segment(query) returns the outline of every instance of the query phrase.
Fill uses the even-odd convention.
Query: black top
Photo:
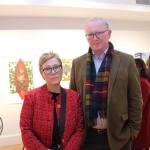
[[[55,105],[55,104],[57,101],[56,97],[61,93],[56,93],[50,92],[53,96],[52,97],[52,101],[53,99],[55,103],[54,104],[54,121],[53,132],[52,143],[52,147],[53,147],[58,144],[60,144],[59,130],[57,116]]]

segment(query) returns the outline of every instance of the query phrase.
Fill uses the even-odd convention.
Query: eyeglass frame
[[[52,73],[52,70],[57,73],[61,71],[62,69],[62,65],[55,65],[55,66],[51,68],[49,67],[47,67],[41,70],[46,74],[46,75],[48,75]],[[60,71],[56,72],[54,68],[59,66],[61,68]],[[45,70],[46,69],[50,69],[50,73],[48,74],[45,73],[44,69]]]
[[[85,35],[88,40],[94,39],[94,34],[96,38],[101,38],[106,31],[110,31],[107,29],[107,30],[99,32],[98,32],[91,34],[87,34]],[[89,39],[88,37],[89,35],[93,35],[90,37],[93,37]],[[101,36],[98,37],[96,34],[100,34]]]

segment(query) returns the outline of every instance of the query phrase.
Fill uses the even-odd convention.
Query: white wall
[[[10,100],[14,97],[9,94],[9,86],[8,65],[7,65],[9,61],[17,61],[20,57],[26,60],[33,61],[33,69],[34,83],[34,87],[37,87],[44,83],[38,71],[38,59],[41,54],[48,51],[52,50],[57,52],[61,57],[65,59],[70,58],[74,58],[87,52],[88,45],[84,36],[84,23],[86,19],[64,18],[16,18],[2,17],[0,20],[0,42],[1,40],[0,49],[0,69],[1,67],[0,80],[1,85],[0,88],[0,116],[3,120],[4,128],[1,136],[0,134],[0,147],[8,145],[18,144],[21,143],[19,124],[19,118],[22,102],[15,104],[8,104],[7,101],[12,101]],[[110,41],[114,44],[115,48],[119,50],[127,53],[134,54],[134,52],[148,52],[149,50],[150,28],[150,24],[142,22],[135,22],[112,20],[108,20],[110,27],[112,30],[112,36]],[[61,83],[64,87],[68,87],[68,82]],[[18,100],[22,101],[18,96]]]
[[[30,4],[37,5],[47,5],[56,4],[60,4],[62,0],[42,0],[44,1],[38,0],[12,0],[14,1],[10,0],[0,0],[0,4],[15,5],[32,5]],[[63,3],[67,3],[67,5],[69,1],[71,3],[75,2],[79,3],[80,2],[90,2],[94,3],[93,2],[101,3],[105,3],[120,4],[126,4],[128,5],[135,4],[135,0],[121,0],[123,1],[115,0],[111,1],[113,0],[75,0],[77,1],[73,0],[64,0]]]

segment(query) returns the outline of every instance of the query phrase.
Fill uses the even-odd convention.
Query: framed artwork
[[[10,88],[10,92],[11,94],[18,93],[18,94],[23,101],[24,97],[24,96],[26,92],[32,89],[33,89],[34,85],[33,87],[33,72],[32,61],[25,61],[23,62],[21,58],[17,61],[19,62],[9,62],[8,67],[9,65],[9,78]]]
[[[150,54],[150,53],[146,52],[139,52],[135,53],[134,57],[137,58],[143,59],[146,64],[146,60],[149,58]]]
[[[63,70],[62,81],[70,81],[70,75],[72,64],[72,60],[74,59],[62,59]]]
[[[0,136],[2,134],[3,128],[3,122],[1,118],[0,119]]]
[[[141,4],[150,5],[150,0],[136,0],[136,4]]]
[[[23,101],[25,93],[29,91],[34,88],[34,82],[33,74],[35,74],[36,73],[32,72],[36,70],[35,62],[37,65],[36,56],[34,55],[26,55],[22,54],[21,56],[17,55],[5,55],[1,56],[0,63],[3,73],[0,74],[1,84],[1,91],[4,95],[3,94],[5,103],[8,104],[18,104],[23,103]],[[33,69],[33,66],[35,66],[35,69]]]

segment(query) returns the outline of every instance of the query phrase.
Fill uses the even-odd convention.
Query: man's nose
[[[95,33],[93,36],[94,41],[95,40],[99,39],[98,38]]]

